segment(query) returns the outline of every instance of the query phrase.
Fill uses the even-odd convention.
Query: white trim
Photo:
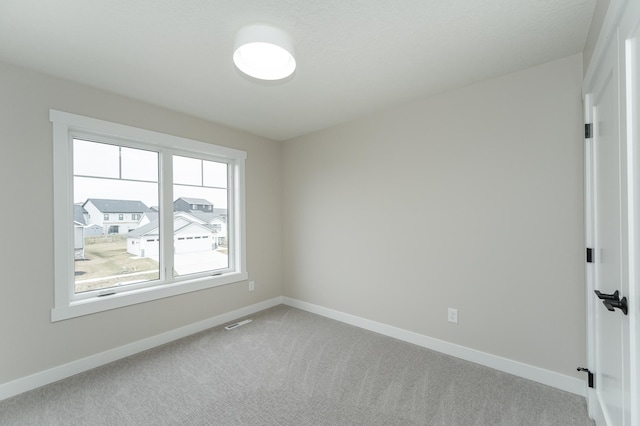
[[[51,321],[53,322],[104,311],[160,299],[219,286],[248,280],[248,272],[244,272],[224,274],[220,276],[199,278],[186,281],[178,281],[160,286],[150,286],[111,295],[102,299],[97,297],[71,301],[68,305],[56,306],[51,311]]]
[[[115,123],[56,110],[51,109],[50,112],[50,122],[63,124],[76,130],[86,131],[90,133],[103,135],[111,138],[113,137],[126,139],[132,141],[138,141],[148,144],[148,141],[152,140],[154,144],[167,148],[177,149],[183,151],[191,151],[196,153],[200,153],[208,148],[215,146],[217,155],[232,158],[239,158],[246,159],[247,155],[245,151],[237,150],[232,148],[220,146],[172,135]]]
[[[9,382],[0,385],[0,401],[22,393],[89,370],[141,352],[228,322],[235,320],[278,305],[282,303],[282,297],[277,297],[235,310],[195,323],[163,333],[77,360]]]
[[[585,246],[595,250],[594,231],[594,210],[593,201],[594,197],[593,166],[594,153],[593,136],[587,140],[585,137],[584,168],[584,172],[585,186],[584,190],[585,198]],[[586,338],[587,346],[587,367],[594,375],[596,358],[595,353],[596,348],[594,339],[595,333],[595,316],[596,300],[592,297],[595,286],[595,263],[587,263],[585,260],[585,273],[586,295],[585,301],[587,314],[586,320],[587,332]],[[596,395],[595,389],[587,388],[587,393],[586,398],[589,417],[593,419],[603,419],[602,411]],[[584,123],[592,123],[592,131],[593,133],[592,94],[589,93],[584,96]],[[594,251],[593,255],[595,258],[596,254]]]
[[[586,396],[586,386],[585,381],[548,370],[455,344],[396,327],[309,303],[283,296],[283,303],[290,306],[365,329],[423,347],[504,372],[566,391],[581,396]]]
[[[589,87],[593,87],[593,80],[604,55],[606,46],[609,44],[610,40],[618,29],[618,24],[623,11],[629,0],[610,0],[610,2],[602,24],[594,50],[583,81],[583,88]]]
[[[298,300],[282,296],[274,298],[229,312],[189,325],[65,364],[21,378],[0,385],[0,401],[28,391],[138,353],[231,321],[271,308],[280,304],[284,304],[332,319],[446,354],[579,395],[586,396],[585,383],[581,380],[544,369],[444,341],[392,326]]]

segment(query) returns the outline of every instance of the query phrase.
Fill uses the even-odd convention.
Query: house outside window
[[[55,298],[51,318],[55,321],[240,281],[247,279],[244,225],[244,164],[246,153],[233,149],[52,110],[50,116],[54,130],[54,220],[56,229],[70,229],[55,235]],[[85,241],[86,261],[74,262],[73,221],[73,206],[83,203],[88,207],[114,206],[120,221],[129,216],[133,222],[105,227],[105,236]],[[213,232],[207,218],[197,217],[187,212],[174,212],[173,200],[182,198],[199,198],[227,213],[227,244],[223,246],[207,243]],[[98,263],[106,252],[112,264]],[[147,222],[139,222],[144,212]],[[157,211],[145,206],[158,206]],[[104,220],[108,220],[109,214],[104,212]]]

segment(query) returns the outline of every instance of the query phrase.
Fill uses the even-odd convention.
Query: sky
[[[141,201],[149,207],[159,205],[158,164],[158,153],[155,152],[74,139],[74,203],[83,203],[89,198],[97,198]],[[185,157],[173,156],[173,165],[174,182],[173,189],[173,200],[182,197],[203,198],[214,204],[214,208],[227,208],[227,164]]]

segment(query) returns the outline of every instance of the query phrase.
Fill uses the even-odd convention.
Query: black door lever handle
[[[610,300],[604,300],[603,303],[608,310],[611,311],[615,311],[615,307],[616,308],[620,309],[623,313],[626,316],[628,312],[628,308],[627,301],[626,297],[623,297],[622,299],[618,301]]]
[[[612,294],[604,294],[597,290],[594,290],[595,294],[597,295],[599,299],[604,300],[611,300],[618,301],[619,299],[619,291],[617,290]]]
[[[621,299],[619,297],[619,291],[617,290],[612,294],[604,294],[597,290],[593,290],[600,300],[602,300],[604,305],[606,309],[613,312],[617,308],[621,310],[625,316],[628,314],[628,308],[626,296]]]

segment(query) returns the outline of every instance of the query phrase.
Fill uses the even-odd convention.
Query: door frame
[[[629,365],[623,366],[629,373],[629,383],[625,384],[627,391],[625,399],[626,411],[625,425],[640,426],[640,420],[640,146],[640,86],[640,76],[633,82],[627,79],[632,65],[636,74],[640,73],[640,46],[636,46],[637,57],[632,56],[628,40],[635,34],[636,42],[640,44],[640,3],[636,0],[611,0],[583,84],[585,123],[592,123],[592,100],[591,96],[600,67],[606,56],[606,49],[612,41],[616,43],[618,67],[620,125],[621,149],[621,157],[627,160],[621,166],[621,211],[622,243],[621,260],[623,267],[621,278],[628,281],[629,325],[623,332],[629,335],[629,347],[623,349],[628,355]],[[585,242],[587,247],[593,247],[594,239],[594,143],[592,138],[585,138]],[[593,295],[595,288],[595,265],[587,263],[585,271],[586,283],[587,341],[587,366],[593,373],[595,366],[596,349],[594,340],[595,332],[595,311],[598,301]],[[589,414],[598,425],[606,423],[594,389],[588,389],[587,400]],[[628,56],[634,60],[633,64],[627,62]]]

